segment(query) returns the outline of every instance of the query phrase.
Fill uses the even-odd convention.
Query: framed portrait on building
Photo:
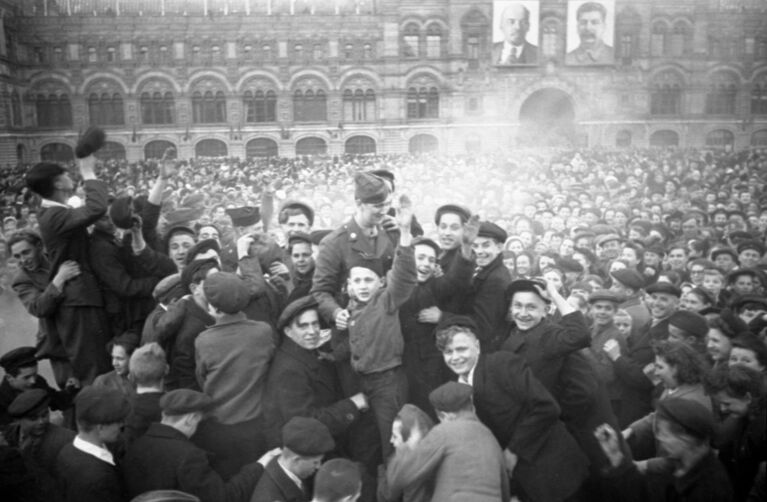
[[[614,53],[615,0],[569,0],[568,4],[567,27],[567,38],[565,64],[570,65],[613,65],[615,60]]]
[[[501,67],[527,65],[537,65],[539,61],[539,16],[540,8],[538,0],[495,0],[493,4],[492,49],[492,64]]]

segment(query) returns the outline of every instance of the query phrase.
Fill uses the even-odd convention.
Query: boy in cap
[[[322,464],[315,477],[314,482],[314,496],[311,502],[354,502],[360,498],[362,485],[361,473],[358,465],[349,460],[341,458],[329,460]]]
[[[327,427],[317,419],[304,417],[293,417],[282,428],[282,450],[279,456],[272,459],[266,466],[264,474],[259,481],[250,499],[251,502],[309,502],[311,496],[306,482],[320,467],[324,455],[335,448],[335,442]]]
[[[686,343],[702,354],[706,353],[706,337],[709,328],[706,319],[702,316],[694,312],[685,310],[678,310],[669,317],[669,323],[668,330],[669,334],[668,339],[671,342],[681,342]]]
[[[207,502],[247,502],[263,472],[264,466],[276,453],[271,452],[260,459],[243,467],[226,481],[210,466],[208,453],[198,447],[190,440],[212,404],[212,400],[203,393],[187,389],[178,389],[165,394],[159,401],[162,412],[161,422],[151,424],[146,433],[135,441],[128,449],[121,465],[121,469],[129,497],[133,497],[151,490],[178,490],[192,494]]]
[[[68,444],[61,449],[56,461],[56,475],[67,502],[122,502],[125,498],[122,482],[116,468],[114,457],[106,445],[118,441],[124,421],[130,411],[130,405],[126,397],[118,390],[90,386],[84,388],[75,399],[76,418],[78,433],[73,442]]]
[[[92,154],[104,144],[105,134],[100,129],[90,128],[82,137],[77,149],[84,157],[78,157],[79,174],[84,181],[85,202],[81,207],[73,208],[67,205],[67,201],[75,194],[75,183],[65,168],[57,164],[43,162],[33,166],[26,176],[27,187],[42,198],[39,217],[40,231],[50,264],[51,274],[55,274],[66,261],[75,261],[80,266],[80,274],[68,281],[63,291],[64,298],[51,317],[74,371],[74,376],[84,383],[90,383],[98,375],[110,370],[109,360],[103,348],[112,334],[105,315],[103,298],[91,265],[88,228],[107,212],[107,185],[96,178],[95,159]]]
[[[611,340],[619,344],[625,351],[626,341],[625,335],[615,326],[615,319],[620,299],[615,293],[609,290],[597,290],[588,297],[590,316],[593,321],[591,329],[591,345],[585,353],[592,363],[597,373],[598,378],[606,385],[612,408],[617,414],[620,404],[620,394],[619,387],[616,383],[613,365],[602,349],[605,343]]]
[[[387,483],[392,497],[397,498],[410,485],[433,481],[432,501],[469,500],[479,502],[509,501],[509,485],[503,453],[491,431],[477,419],[472,398],[472,386],[456,382],[448,382],[431,392],[429,398],[440,421],[418,442],[408,441],[399,446],[387,469]]]
[[[165,352],[158,344],[153,342],[137,348],[130,357],[129,366],[130,377],[136,387],[135,395],[130,396],[131,406],[131,412],[126,419],[123,436],[126,446],[145,433],[151,423],[159,421],[161,417],[159,401],[164,394],[163,385],[163,379],[167,373],[168,369]]]
[[[198,335],[194,342],[197,380],[200,387],[213,401],[211,415],[216,420],[206,422],[198,433],[197,442],[209,450],[219,452],[222,464],[217,466],[224,473],[235,473],[241,466],[258,458],[265,450],[265,440],[263,432],[264,399],[268,366],[275,350],[273,330],[268,324],[247,319],[243,310],[251,301],[250,292],[245,282],[233,273],[215,272],[205,278],[202,289],[208,305],[208,312],[215,320],[215,324]]]
[[[617,294],[621,300],[619,307],[629,313],[632,318],[632,333],[637,336],[650,324],[651,318],[649,310],[646,304],[644,303],[642,290],[645,284],[645,280],[639,272],[627,268],[611,272],[612,285],[610,286],[610,290]]]
[[[287,252],[290,262],[292,289],[286,300],[286,305],[309,294],[312,286],[312,280],[315,269],[315,261],[313,257],[312,244],[311,236],[307,233],[296,231],[290,234],[288,238]]]

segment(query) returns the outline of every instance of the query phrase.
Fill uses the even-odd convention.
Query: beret
[[[202,217],[205,208],[178,207],[177,209],[169,212],[164,216],[168,224],[173,226],[194,221]],[[191,234],[195,235],[193,230]]]
[[[27,346],[14,349],[0,357],[0,366],[4,369],[6,373],[13,373],[20,368],[33,366],[37,364],[36,353],[36,348],[31,346]]]
[[[507,232],[500,227],[496,224],[488,221],[482,221],[477,236],[487,238],[493,239],[500,243],[504,243],[507,238]]]
[[[333,231],[325,228],[320,230],[313,230],[310,235],[312,244],[319,245],[322,240],[329,234]]]
[[[535,294],[547,303],[550,303],[550,299],[542,296],[538,288],[541,288],[544,292],[546,289],[546,284],[542,281],[523,279],[518,279],[511,282],[507,287],[505,291],[505,298],[509,303],[513,298],[514,294],[521,292],[530,292]]]
[[[92,385],[83,388],[74,399],[76,420],[93,424],[110,424],[122,421],[127,417],[131,410],[130,402],[120,390],[103,387],[96,387]]]
[[[109,214],[115,226],[122,229],[130,229],[133,225],[133,198],[129,195],[117,197],[110,205]]]
[[[246,206],[247,207],[232,208],[225,211],[231,219],[233,226],[238,227],[243,227],[256,224],[260,219],[260,212],[258,207]]]
[[[435,217],[435,223],[439,224],[440,219],[443,214],[454,214],[458,215],[463,223],[467,222],[471,218],[472,214],[470,210],[463,206],[455,204],[447,204],[442,206],[441,206],[436,210]]]
[[[450,412],[454,412],[462,410],[470,404],[472,400],[473,390],[472,386],[461,383],[450,381],[438,387],[429,394],[429,400],[433,408],[437,411]]]
[[[281,206],[280,213],[287,209],[297,209],[303,212],[307,217],[309,221],[309,226],[313,225],[315,214],[313,209],[306,203],[300,201],[290,200],[292,201],[287,201]]]
[[[194,412],[204,412],[211,408],[213,404],[213,399],[201,392],[190,389],[176,389],[166,393],[159,399],[159,405],[165,415],[182,415]]]
[[[420,236],[413,239],[412,244],[413,248],[417,245],[423,245],[431,247],[435,252],[438,257],[441,251],[441,250],[438,244],[434,240],[421,236]]]
[[[634,290],[642,289],[646,281],[638,271],[627,268],[611,272],[610,273],[611,277],[625,286]]]
[[[304,242],[309,244],[313,244],[311,235],[305,232],[299,231],[294,231],[289,234],[288,239],[288,246],[292,246],[295,242]]]
[[[588,302],[590,303],[594,303],[598,301],[605,301],[612,302],[616,304],[621,303],[622,301],[617,294],[610,290],[603,289],[595,291],[589,295]]]
[[[235,314],[243,310],[250,302],[250,292],[245,282],[235,274],[226,272],[215,272],[207,277],[203,284],[203,291],[209,304],[221,311],[228,314]]]
[[[568,256],[558,258],[557,262],[557,266],[565,272],[575,272],[580,273],[584,271],[582,264],[576,260]]]
[[[707,322],[703,316],[691,311],[681,310],[677,310],[668,319],[670,325],[678,328],[698,338],[702,338],[706,336],[709,330]]]
[[[621,237],[617,234],[613,233],[606,234],[600,235],[595,239],[595,246],[600,247],[606,243],[612,241],[621,241]]]
[[[186,264],[188,265],[195,260],[197,256],[205,253],[208,251],[213,250],[217,253],[221,252],[220,246],[217,240],[210,238],[212,239],[205,239],[198,242],[191,248],[187,251],[185,259]]]
[[[86,158],[102,148],[106,140],[106,134],[103,129],[91,125],[79,139],[75,148],[75,156],[79,159]]]
[[[737,251],[739,255],[746,250],[753,250],[757,251],[760,255],[764,255],[765,251],[765,248],[760,242],[751,240],[740,243],[737,247]]]
[[[388,186],[383,178],[367,172],[359,172],[354,175],[355,193],[355,198],[363,203],[374,204],[383,203],[390,196],[390,191]]]
[[[456,314],[444,313],[441,317],[436,327],[436,331],[440,331],[453,326],[458,326],[466,328],[472,331],[476,335],[478,332],[478,327],[475,321],[470,316]]]
[[[658,293],[663,294],[668,294],[674,296],[678,298],[681,296],[681,290],[676,286],[668,282],[663,281],[659,281],[652,284],[645,289],[648,294],[654,294]]]
[[[33,388],[22,392],[12,401],[7,410],[9,415],[14,418],[22,418],[28,416],[37,416],[43,409],[47,409],[50,399],[47,391],[39,388]]]
[[[317,308],[318,303],[311,294],[295,300],[286,306],[279,318],[277,324],[277,330],[280,332],[287,326],[298,316],[302,313],[308,310]]]
[[[301,456],[316,456],[323,455],[332,450],[335,446],[335,442],[328,428],[321,422],[314,418],[296,416],[290,419],[282,428],[282,443],[284,447]]]
[[[347,265],[349,271],[356,267],[365,268],[374,272],[379,278],[384,277],[385,274],[383,261],[378,258],[367,258],[357,253],[353,253]]]
[[[726,247],[721,247],[714,250],[710,252],[710,258],[713,262],[719,255],[726,254],[730,255],[734,261],[738,262],[739,260],[738,254],[732,248]]]
[[[676,398],[669,398],[658,401],[657,410],[658,417],[675,423],[680,426],[691,435],[700,439],[704,439],[709,438],[712,434],[714,425],[712,412],[696,401],[690,399]]]
[[[180,288],[183,290],[184,294],[191,292],[189,288],[193,280],[195,274],[203,268],[219,268],[220,266],[218,262],[213,258],[206,258],[208,259],[194,260],[187,265],[180,274],[179,283]]]
[[[56,177],[67,172],[65,168],[57,164],[49,162],[42,162],[33,166],[25,176],[26,186],[32,191],[40,195],[47,196],[48,194],[43,193],[47,188],[52,180]]]

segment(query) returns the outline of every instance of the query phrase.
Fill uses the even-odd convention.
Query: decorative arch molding
[[[688,72],[680,65],[672,64],[668,64],[653,70],[648,80],[651,85],[658,83],[669,83],[672,81],[672,77],[676,77],[682,86],[688,86]]]
[[[533,82],[517,94],[516,101],[512,104],[513,108],[510,110],[511,116],[518,117],[520,113],[522,106],[529,97],[536,92],[541,90],[552,89],[560,91],[568,95],[572,103],[575,122],[583,113],[583,103],[586,99],[575,85],[556,77],[543,79],[542,81]]]
[[[706,80],[711,81],[715,77],[721,74],[728,74],[733,77],[737,84],[740,85],[747,80],[744,75],[742,69],[737,66],[729,64],[722,64],[711,68],[706,73]]]
[[[363,68],[353,68],[344,72],[338,79],[339,84],[338,88],[342,89],[349,85],[349,82],[361,77],[366,79],[372,82],[374,89],[378,91],[384,87],[383,81],[378,73],[372,70]]]
[[[223,90],[230,94],[233,92],[232,86],[224,74],[211,70],[205,70],[194,73],[188,80],[187,85],[183,87],[183,92],[189,94],[192,90],[199,89],[212,90],[210,89]]]
[[[126,98],[128,94],[127,88],[123,85],[122,85],[113,78],[98,78],[90,81],[87,86],[83,86],[81,89],[80,94],[86,97],[93,93],[100,94],[106,92],[117,92],[122,94],[123,98]]]
[[[279,133],[275,132],[259,132],[243,135],[242,143],[247,145],[250,141],[260,139],[268,139],[274,141],[279,144],[283,141]]]
[[[58,93],[67,94],[71,96],[75,94],[75,89],[68,80],[58,75],[51,75],[46,78],[41,78],[31,83],[27,91],[28,94],[36,94],[42,91],[50,94],[53,93]]]
[[[153,135],[145,140],[140,143],[142,152],[148,144],[157,141],[164,141],[172,143],[178,148],[178,145],[183,142],[177,137],[172,136],[168,135]]]
[[[754,70],[750,78],[746,81],[753,84],[760,83],[767,83],[767,67],[762,67]]]
[[[414,15],[409,15],[399,21],[399,29],[402,33],[408,25],[415,24],[418,26],[419,31],[424,30],[426,24],[424,18]]]
[[[122,76],[107,72],[98,72],[86,77],[78,90],[78,94],[83,95],[88,95],[91,91],[92,86],[100,86],[106,83],[112,86],[111,88],[118,87],[124,96],[128,96],[130,93],[130,89],[124,81]]]
[[[268,82],[272,86],[279,91],[283,91],[285,88],[279,78],[275,75],[267,71],[259,70],[251,71],[242,76],[235,85],[236,92],[240,93],[240,94],[251,88],[250,82],[260,80]]]
[[[442,31],[443,34],[447,34],[450,30],[450,26],[443,18],[437,17],[429,17],[423,21],[423,28],[427,30],[430,25],[437,24]]]
[[[143,88],[154,81],[164,82],[178,95],[182,93],[182,88],[173,76],[161,71],[150,71],[139,76],[131,90],[132,94],[137,95],[145,89]]]
[[[411,86],[414,82],[425,77],[429,77],[435,80],[440,88],[447,88],[447,82],[441,71],[434,67],[430,66],[419,66],[412,69],[405,74],[405,87]]]
[[[292,91],[295,90],[296,85],[303,79],[319,79],[324,85],[326,91],[336,90],[330,79],[323,71],[316,69],[305,69],[297,72],[292,75],[288,83],[287,88]]]
[[[68,93],[71,95],[75,94],[77,90],[67,75],[59,72],[40,72],[31,77],[28,89],[33,89],[42,83],[51,81],[56,82],[66,88]]]

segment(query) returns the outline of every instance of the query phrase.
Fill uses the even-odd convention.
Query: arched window
[[[142,123],[150,125],[157,124],[174,124],[175,104],[174,95],[169,91],[162,92],[156,89],[154,92],[143,92],[140,97]]]
[[[542,32],[541,41],[541,48],[542,54],[546,57],[554,57],[561,52],[560,44],[561,44],[559,35],[560,29],[560,24],[558,20],[554,19],[548,19],[543,22],[541,28]]]
[[[712,78],[706,97],[706,106],[705,110],[707,114],[718,115],[729,115],[734,114],[736,109],[737,87],[737,82],[732,76],[724,73],[719,73]]]
[[[710,147],[719,148],[730,150],[734,147],[734,135],[731,131],[724,129],[720,129],[709,132],[706,137],[706,146]]]
[[[51,143],[42,147],[40,153],[41,159],[42,161],[67,162],[74,160],[74,153],[72,147],[66,144],[60,143]]]
[[[463,41],[463,52],[468,61],[469,68],[474,69],[479,68],[479,62],[486,49],[489,30],[489,22],[487,17],[480,11],[476,9],[471,9],[461,20],[461,26]]]
[[[441,48],[442,44],[442,32],[440,26],[436,23],[432,23],[427,27],[426,42],[426,58],[440,58],[442,50]]]
[[[365,154],[376,154],[376,144],[375,140],[367,136],[352,136],[345,143],[345,154],[354,154],[358,155]]]
[[[228,153],[228,149],[226,143],[217,139],[204,139],[197,143],[195,147],[195,155],[198,157],[225,157]]]
[[[215,91],[208,90],[203,93],[199,91],[195,91],[192,96],[193,120],[194,123],[221,123],[226,121],[226,100],[223,91]]]
[[[680,21],[674,24],[671,40],[671,56],[681,56],[688,53],[690,51],[691,41],[691,31],[687,23]]]
[[[124,125],[124,114],[123,99],[119,93],[111,93],[105,92],[100,94],[95,93],[91,93],[88,100],[90,125]]]
[[[370,121],[376,119],[375,106],[376,100],[374,91],[371,89],[364,90],[359,88],[353,90],[348,88],[343,92],[343,113],[344,121],[349,122]]]
[[[164,156],[165,152],[168,148],[175,148],[174,144],[168,141],[162,140],[154,140],[146,144],[144,148],[145,158],[146,160],[155,159],[160,159]]]
[[[437,138],[429,134],[419,134],[412,137],[409,142],[409,153],[416,155],[435,152],[438,148],[438,142]]]
[[[657,21],[652,25],[651,48],[651,55],[654,57],[660,57],[665,55],[667,40],[668,28],[664,21]]]
[[[327,144],[323,139],[315,137],[309,137],[299,140],[296,144],[296,155],[324,155],[327,151]]]
[[[122,144],[115,142],[111,141],[107,141],[102,148],[97,151],[94,155],[97,158],[101,160],[111,160],[109,159],[124,160],[126,157],[126,152],[125,148]]]
[[[760,81],[754,82],[751,93],[751,113],[755,115],[767,115],[767,75],[763,75]]]
[[[620,148],[626,148],[631,146],[632,140],[632,135],[630,131],[626,130],[620,130],[616,135],[616,146]]]
[[[439,90],[435,87],[428,88],[424,87],[409,87],[407,97],[407,118],[411,119],[438,118],[439,114]]]
[[[264,91],[259,89],[254,92],[250,90],[245,91],[243,99],[245,108],[246,122],[251,123],[255,123],[272,122],[276,121],[276,103],[277,99],[276,94],[273,90]]]
[[[261,157],[277,157],[279,153],[278,144],[273,140],[266,138],[256,138],[248,142],[246,146],[246,158]]]
[[[68,127],[72,126],[72,110],[68,94],[38,94],[36,98],[36,108],[38,124],[39,127]]]
[[[675,73],[670,71],[666,71],[655,76],[650,91],[650,111],[651,115],[659,116],[668,115],[678,115],[681,111],[682,90],[683,80]]]
[[[293,100],[294,108],[294,121],[299,122],[327,121],[327,108],[326,103],[327,99],[324,90],[308,88],[303,90],[299,89],[295,91]]]
[[[765,148],[763,147],[767,147],[767,129],[761,129],[763,130],[756,131],[752,134],[751,141],[751,146]]]
[[[675,147],[679,145],[679,135],[675,131],[669,130],[661,130],[653,133],[650,137],[650,147]]]
[[[402,38],[402,55],[406,58],[420,58],[420,30],[417,24],[411,23],[404,28]]]

